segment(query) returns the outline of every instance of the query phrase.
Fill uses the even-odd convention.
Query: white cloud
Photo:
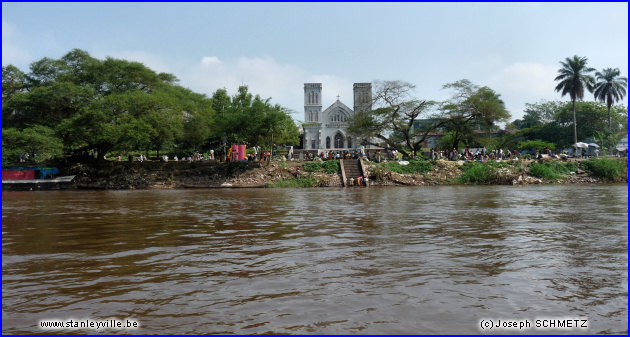
[[[18,41],[21,39],[21,34],[15,25],[2,19],[2,66],[12,64],[21,69],[25,70],[28,65],[32,60],[32,56],[30,54],[25,48],[21,47]]]
[[[500,85],[504,90],[512,92],[520,92],[533,95],[546,95],[555,88],[554,79],[556,77],[558,66],[529,62],[527,63],[518,63],[512,64],[504,68],[497,74],[489,79],[489,85]]]
[[[543,99],[552,100],[560,99],[560,97],[555,91],[555,85],[554,78],[556,77],[558,66],[549,64],[543,64],[531,62],[523,62],[509,65],[503,68],[493,76],[489,78],[485,84],[500,94],[508,109],[512,115],[512,119],[522,118],[525,103],[536,103]]]
[[[201,63],[204,66],[211,66],[220,65],[221,63],[221,62],[217,57],[211,56],[207,56],[202,58]]]
[[[230,96],[234,94],[240,85],[247,85],[251,93],[258,94],[263,98],[272,98],[272,102],[279,104],[294,111],[293,118],[297,120],[303,120],[304,97],[303,86],[305,82],[321,82],[323,86],[323,97],[324,109],[336,99],[336,95],[341,95],[340,99],[347,104],[352,104],[352,83],[344,79],[329,75],[310,75],[302,68],[296,65],[279,63],[270,56],[254,57],[241,57],[221,60],[215,56],[204,56],[197,64],[182,74],[181,84],[188,87],[192,90],[211,96],[217,89],[226,88]]]

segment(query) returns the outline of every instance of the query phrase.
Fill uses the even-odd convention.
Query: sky
[[[574,55],[588,57],[588,65],[600,71],[604,68],[619,68],[623,77],[628,77],[628,3],[193,3],[8,3],[2,2],[2,66],[13,64],[27,73],[31,63],[45,57],[57,59],[76,47],[100,59],[111,57],[141,62],[155,71],[174,74],[183,86],[208,96],[218,89],[225,88],[232,96],[240,85],[247,85],[251,92],[290,109],[295,120],[304,120],[304,82],[322,82],[322,100],[324,109],[335,101],[337,94],[347,106],[352,106],[352,83],[380,80],[402,80],[416,85],[414,96],[420,99],[442,101],[454,94],[441,86],[464,78],[499,93],[513,119],[521,118],[526,104],[550,100],[569,100],[555,91],[554,79],[563,60]],[[587,94],[584,100],[593,100],[592,94]],[[622,103],[628,105],[627,96]]]

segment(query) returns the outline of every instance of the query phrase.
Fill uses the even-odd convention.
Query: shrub
[[[504,161],[506,160],[501,161],[489,160],[485,163],[488,165],[494,168],[509,168],[513,166],[519,166],[520,164],[520,162],[516,161]]]
[[[390,171],[403,174],[418,174],[425,173],[431,171],[433,167],[431,162],[423,160],[411,160],[408,165],[401,165],[397,162],[392,162],[388,163],[387,167]]]
[[[330,160],[322,163],[322,168],[324,171],[325,172],[331,174],[338,172],[340,167],[339,162],[338,160]]]
[[[331,174],[335,173],[339,171],[339,160],[330,160],[323,162],[306,162],[304,166],[304,171],[309,172],[318,172],[323,171],[327,173]]]
[[[570,172],[575,172],[577,171],[578,167],[574,162],[565,162],[564,165],[567,171]]]
[[[386,169],[380,164],[376,165],[371,165],[371,166],[369,170],[369,179],[373,181],[382,181],[384,180],[385,172]]]
[[[311,187],[315,187],[319,185],[319,181],[315,179],[310,175],[306,175],[299,178],[291,178],[279,180],[271,183],[267,184],[267,187],[274,188],[296,188]]]
[[[555,143],[543,141],[544,140],[531,140],[525,141],[518,143],[517,148],[521,150],[538,149],[542,150],[545,146],[552,150],[555,150]]]
[[[582,167],[587,171],[588,171],[595,176],[607,180],[613,181],[618,179],[623,176],[627,176],[627,163],[625,160],[613,159],[608,159],[605,158],[601,159],[592,159],[582,162]]]
[[[320,171],[322,167],[322,163],[318,162],[306,162],[304,166],[304,171],[309,172],[316,172]]]
[[[529,174],[535,177],[546,180],[552,180],[559,179],[560,176],[554,168],[548,165],[540,163],[534,162],[529,167]]]
[[[575,163],[571,162],[564,163],[556,161],[552,161],[548,162],[542,163],[533,162],[529,167],[529,174],[536,177],[547,180],[553,180],[561,178],[563,174],[564,175],[577,170],[577,167]]]
[[[461,168],[463,172],[459,179],[460,182],[466,184],[484,184],[489,183],[496,179],[496,169],[486,163],[472,162],[466,162]]]

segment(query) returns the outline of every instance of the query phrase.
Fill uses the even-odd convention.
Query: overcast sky
[[[423,99],[444,100],[452,94],[441,86],[465,78],[479,85],[487,85],[501,95],[513,119],[521,118],[525,104],[548,100],[560,100],[553,81],[562,60],[572,55],[587,56],[589,65],[599,70],[609,67],[619,68],[623,76],[628,76],[628,3],[618,3],[343,3],[8,3],[2,3],[2,65],[12,64],[27,72],[30,63],[44,57],[59,58],[72,49],[80,48],[101,59],[108,56],[141,62],[156,71],[172,73],[178,77],[181,85],[209,96],[218,88],[226,88],[231,95],[241,83],[248,85],[251,91],[295,111],[294,118],[303,120],[303,82],[322,82],[324,110],[339,95],[342,102],[352,107],[352,83],[379,80],[403,80],[417,85],[416,96]]]

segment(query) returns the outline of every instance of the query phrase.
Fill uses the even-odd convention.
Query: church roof
[[[347,113],[352,114],[353,114],[353,110],[351,109],[343,103],[338,99],[336,101],[325,110],[324,109],[323,115],[326,116],[333,111],[338,107],[339,107],[346,111]]]

